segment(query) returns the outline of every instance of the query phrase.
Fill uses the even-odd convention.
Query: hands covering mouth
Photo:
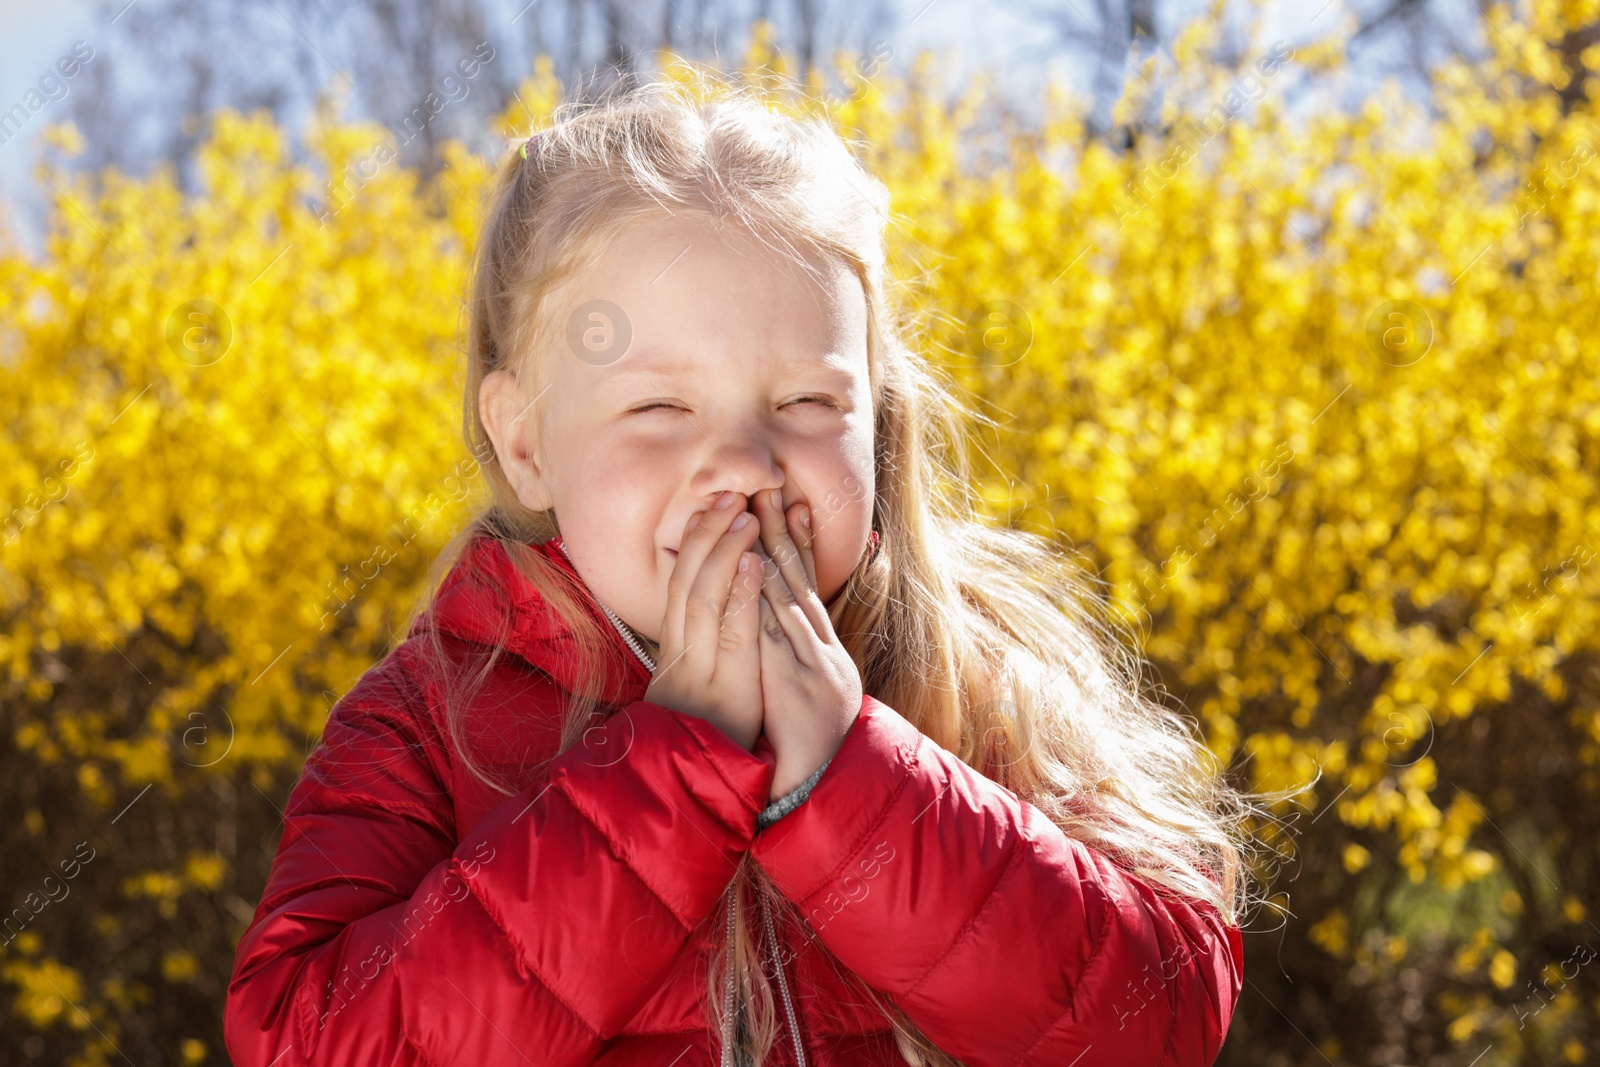
[[[662,629],[658,666],[644,699],[710,721],[749,752],[764,733],[777,756],[772,783],[773,796],[785,795],[835,755],[861,707],[862,687],[859,673],[835,631],[817,591],[810,508],[798,503],[785,512],[777,489],[755,494],[749,510],[734,507],[742,495],[725,491],[709,509],[690,515],[680,545],[688,555],[675,555]]]

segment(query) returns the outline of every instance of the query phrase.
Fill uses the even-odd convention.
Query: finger
[[[781,629],[797,660],[809,667],[818,667],[821,662],[820,641],[813,624],[804,611],[794,592],[778,570],[777,565],[769,559],[763,558],[762,574],[763,578],[762,597]]]
[[[760,615],[755,606],[760,597],[760,559],[754,552],[744,551],[740,556],[721,625],[719,652],[732,656],[758,648]],[[723,662],[719,653],[718,666]]]
[[[723,623],[740,557],[754,543],[758,533],[758,521],[746,512],[729,519],[729,528],[712,547],[697,575],[684,603],[684,656],[708,674],[714,672],[715,654],[721,644]]]
[[[790,536],[789,525],[781,505],[780,490],[757,492],[754,499],[762,526],[762,541],[767,553],[791,591],[803,617],[807,619],[820,637],[828,632],[822,622],[826,617],[826,608],[815,594],[815,582],[807,571],[800,552]]]
[[[730,496],[726,505],[697,512],[687,520],[668,586],[668,602],[662,628],[661,649],[665,655],[672,648],[674,655],[685,647],[685,605],[699,571],[714,546],[730,526],[735,516],[743,511],[742,494],[735,493]]]
[[[777,655],[782,657],[781,662],[795,662],[797,658],[783,627],[764,593],[758,597],[759,605],[759,638],[762,650],[766,655]]]
[[[691,581],[688,565],[683,563],[681,553],[674,563],[674,569],[669,577],[667,602],[662,623],[659,646],[663,659],[678,652],[682,648],[683,636],[683,601]],[[689,535],[704,518],[704,513],[698,511],[687,520],[683,541],[687,542]]]
[[[818,590],[816,575],[814,553],[814,532],[811,527],[811,513],[805,504],[798,504],[789,510],[790,531],[791,539],[798,547],[811,590]]]

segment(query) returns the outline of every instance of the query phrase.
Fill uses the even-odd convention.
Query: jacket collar
[[[552,610],[516,568],[499,539],[482,534],[470,541],[440,586],[431,606],[431,625],[445,633],[480,644],[498,645],[553,678],[565,691],[574,692],[581,671],[569,623]],[[652,679],[605,614],[561,548],[561,536],[557,535],[542,543],[527,547],[570,575],[583,594],[583,603],[604,634],[609,635],[606,655],[622,668],[613,672],[607,699],[615,704],[640,699]],[[429,615],[420,616],[411,626],[412,635],[430,627]]]

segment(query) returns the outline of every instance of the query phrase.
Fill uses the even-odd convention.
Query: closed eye
[[[629,410],[630,414],[642,413],[654,410],[686,410],[679,406],[658,400]],[[819,403],[835,409],[839,406],[825,396],[807,396],[799,398],[784,405],[784,407],[809,402]]]

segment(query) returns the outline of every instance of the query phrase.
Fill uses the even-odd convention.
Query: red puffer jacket
[[[714,918],[739,857],[748,850],[808,921],[777,928],[804,1060],[815,1067],[901,1064],[887,1018],[850,993],[812,939],[903,1010],[940,1047],[969,1065],[1203,1066],[1216,1057],[1242,985],[1242,937],[1208,905],[1154,889],[1056,828],[1036,809],[960,762],[871,695],[824,775],[796,811],[758,833],[755,817],[768,800],[775,758],[763,738],[752,755],[705,721],[641,700],[650,678],[618,632],[615,651],[633,666],[610,714],[517,796],[495,795],[459,764],[448,738],[419,626],[339,701],[286,806],[284,831],[257,913],[239,945],[225,1012],[226,1045],[237,1067],[316,1065],[715,1065],[722,1050],[707,1021],[704,960],[723,931]],[[441,587],[434,617],[453,655],[480,654],[510,609],[507,650],[472,706],[473,752],[494,751],[509,769],[553,754],[574,662],[562,625],[518,575],[498,541],[475,541]],[[781,1004],[773,1064],[796,1063],[789,1017]],[[571,572],[557,538],[536,549]]]

